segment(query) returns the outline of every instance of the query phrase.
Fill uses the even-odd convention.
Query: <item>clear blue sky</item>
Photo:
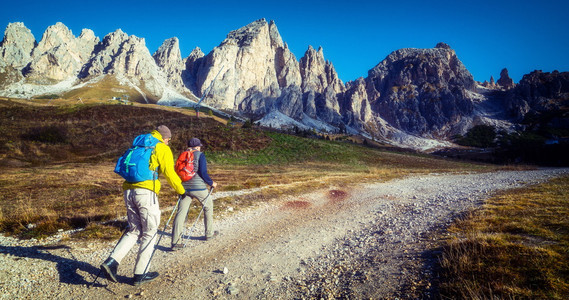
[[[367,76],[367,72],[393,51],[402,48],[432,48],[439,42],[446,42],[455,50],[459,58],[478,81],[488,80],[492,74],[497,81],[502,68],[507,67],[511,77],[517,82],[526,74],[536,69],[550,72],[554,70],[569,71],[569,0],[517,1],[435,1],[392,1],[335,1],[331,0],[255,1],[145,1],[87,1],[32,1],[5,1],[0,12],[0,25],[3,31],[10,22],[23,22],[32,32],[38,41],[48,26],[62,21],[77,37],[83,28],[91,28],[100,39],[119,28],[128,34],[144,38],[152,55],[166,38],[179,37],[182,56],[186,57],[196,45],[206,54],[222,42],[228,33],[261,18],[275,21],[283,39],[299,60],[310,45],[316,48],[322,45],[325,58],[333,63],[340,77],[344,82]]]

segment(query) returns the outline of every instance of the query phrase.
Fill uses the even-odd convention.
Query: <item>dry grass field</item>
[[[423,155],[385,151],[345,142],[337,142],[266,132],[256,128],[246,129],[228,125],[210,116],[197,118],[188,109],[150,106],[87,103],[83,104],[47,104],[48,100],[20,101],[0,100],[0,160],[2,164],[0,178],[0,231],[25,238],[40,238],[62,230],[88,227],[81,236],[100,238],[111,232],[110,238],[119,233],[118,224],[112,221],[125,215],[120,187],[122,179],[113,172],[115,161],[128,147],[136,135],[150,131],[158,124],[166,124],[173,132],[171,147],[175,156],[185,148],[185,142],[196,135],[204,143],[211,176],[220,184],[218,191],[239,190],[260,187],[268,187],[252,194],[219,199],[216,205],[221,209],[228,205],[237,209],[284,194],[299,193],[312,189],[335,185],[344,186],[354,182],[383,181],[413,173],[485,170],[493,167],[449,161]],[[165,184],[160,196],[162,207],[175,205],[176,194]],[[116,228],[109,231],[106,227]]]
[[[566,299],[569,294],[569,177],[562,177],[543,184],[502,193],[488,200],[484,206],[466,218],[454,224],[449,230],[452,234],[445,247],[441,261],[442,270],[441,295],[450,299]]]

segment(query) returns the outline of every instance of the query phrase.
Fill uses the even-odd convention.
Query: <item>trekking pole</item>
[[[143,275],[144,276],[146,276],[146,273],[152,259],[155,253],[157,245],[159,245],[160,242],[164,234],[161,234],[159,239],[157,243],[155,245],[149,260],[144,270]],[[184,195],[180,195],[176,204],[163,230],[164,233],[178,207],[181,200],[182,200],[183,196]]]
[[[127,226],[123,232],[121,236],[113,248],[114,249],[110,252],[109,257],[114,251],[128,230],[129,228],[129,226]],[[94,280],[91,284],[88,285],[88,288],[91,288],[95,283],[98,279],[99,278],[102,271],[101,267],[100,269],[99,267],[99,271]]]
[[[183,247],[185,248],[190,238],[190,236],[198,221],[200,217],[204,210],[205,206],[205,201],[208,199],[212,192],[214,188],[212,187],[207,195],[202,202],[202,208],[188,234],[187,233],[187,237]]]

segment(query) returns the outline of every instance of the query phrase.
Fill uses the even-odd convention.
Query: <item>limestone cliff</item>
[[[83,66],[90,58],[95,46],[99,41],[92,31],[87,29],[83,30],[80,36],[76,38],[71,31],[62,22],[55,25],[48,27],[38,45],[33,50],[31,63],[27,66],[24,72],[29,81],[46,84],[54,83],[76,76]]]
[[[197,89],[197,96],[201,96],[210,85],[215,76],[220,73],[208,96],[207,103],[221,109],[237,110],[241,107],[246,107],[253,113],[258,113],[264,110],[257,99],[265,99],[272,101],[280,96],[282,88],[293,85],[300,86],[301,80],[298,64],[294,56],[283,42],[273,21],[269,23],[262,19],[229,33],[224,41],[196,63],[190,73],[195,75],[195,85]]]
[[[144,95],[147,101],[153,102],[159,99],[164,91],[164,86],[166,86],[165,75],[161,72],[154,59],[150,54],[145,44],[145,39],[134,36],[129,36],[119,29],[105,36],[103,40],[94,50],[94,54],[86,65],[85,64],[80,74],[80,78],[88,78],[108,74],[113,75],[129,84],[133,85],[139,88]]]
[[[184,84],[182,78],[182,73],[185,68],[183,61],[182,61],[178,38],[174,37],[164,41],[157,51],[152,55],[157,65],[162,71],[165,75],[168,83],[172,86],[178,90],[182,90],[184,88]]]
[[[3,40],[0,44],[0,66],[9,66],[18,69],[25,67],[31,60],[32,51],[36,45],[36,41],[30,30],[21,22],[16,22],[8,24],[8,25],[5,31]]]

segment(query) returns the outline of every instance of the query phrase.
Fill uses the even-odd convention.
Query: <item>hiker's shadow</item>
[[[69,246],[34,246],[30,247],[12,246],[0,246],[0,253],[6,253],[18,258],[16,260],[25,258],[42,260],[55,262],[59,277],[59,282],[76,285],[88,284],[92,282],[100,270],[88,263],[79,261],[73,255]],[[55,255],[49,252],[51,250],[56,250],[61,249],[67,250],[71,258]],[[79,270],[87,273],[93,276],[91,279],[87,279],[78,273]],[[119,281],[125,281],[128,279],[119,277]]]

